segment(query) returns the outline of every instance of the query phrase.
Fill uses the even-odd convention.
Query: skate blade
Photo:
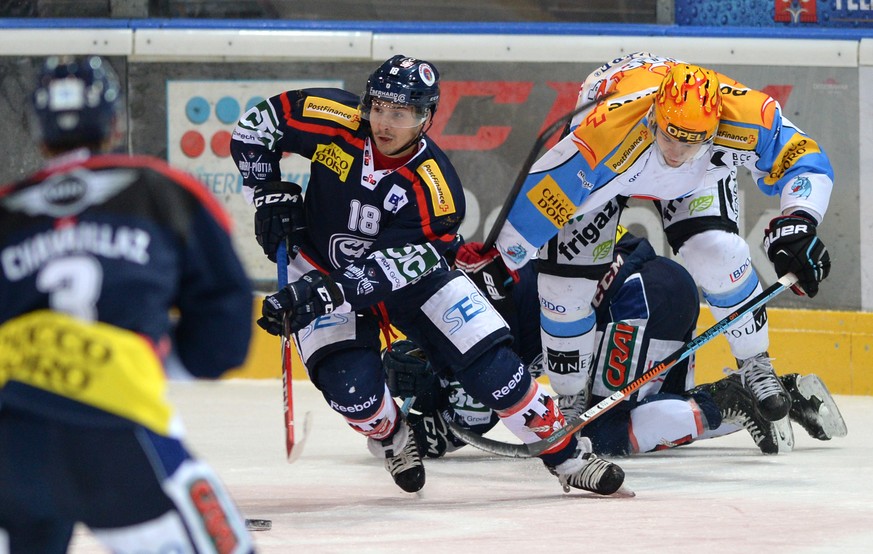
[[[778,453],[784,453],[791,452],[794,447],[794,434],[788,415],[784,418],[772,423],[776,436],[778,449]]]
[[[613,498],[632,498],[636,496],[635,492],[627,487],[622,485],[617,491],[607,496]]]
[[[822,427],[826,434],[831,437],[845,437],[847,434],[847,426],[834,400],[823,382],[817,375],[809,374],[798,379],[797,384],[797,389],[804,397],[808,399],[814,396],[821,400],[822,404],[819,408],[819,414],[822,420]]]

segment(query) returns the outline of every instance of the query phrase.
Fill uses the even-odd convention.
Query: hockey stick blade
[[[296,441],[289,446],[287,446],[286,452],[288,464],[293,463],[302,455],[305,442],[311,431],[312,419],[312,414],[308,410],[304,415],[303,427]]]
[[[797,278],[792,274],[786,274],[775,283],[676,351],[623,388],[602,400],[594,406],[567,422],[565,426],[543,439],[529,444],[514,444],[489,439],[462,427],[451,421],[446,422],[455,435],[468,444],[485,451],[507,457],[524,458],[537,456],[557,443],[576,432],[632,394],[659,375],[703,346],[744,316],[752,312],[797,282]]]
[[[511,189],[491,229],[483,243],[482,252],[486,252],[493,247],[501,228],[504,224],[530,170],[538,158],[540,150],[557,130],[568,123],[573,117],[582,112],[609,98],[613,93],[609,93],[595,100],[584,103],[563,115],[553,122],[538,135],[527,158],[523,164]]]

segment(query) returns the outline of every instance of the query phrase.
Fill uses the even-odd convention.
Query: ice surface
[[[493,553],[662,552],[700,554],[730,553],[871,552],[873,533],[873,397],[837,396],[837,402],[847,422],[849,436],[824,442],[810,438],[798,424],[794,426],[796,445],[792,453],[764,457],[745,431],[667,451],[617,460],[627,473],[625,484],[636,492],[636,498],[609,498],[575,492],[564,495],[558,482],[536,459],[516,460],[496,457],[468,447],[439,460],[426,460],[427,484],[419,494],[404,493],[394,484],[380,461],[368,454],[364,439],[348,428],[343,419],[330,410],[309,382],[295,381],[294,402],[298,421],[310,410],[314,422],[300,459],[291,465],[285,462],[281,388],[279,380],[171,383],[171,395],[188,427],[188,446],[218,471],[246,517],[272,519],[272,530],[253,534],[260,553]],[[85,528],[77,528],[71,553],[105,552]],[[488,436],[514,441],[502,427]]]

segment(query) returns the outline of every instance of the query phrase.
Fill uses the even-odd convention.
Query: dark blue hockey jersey
[[[244,361],[251,333],[251,291],[247,277],[231,246],[228,216],[198,181],[154,158],[109,155],[89,157],[84,149],[65,157],[27,179],[0,188],[0,404],[73,423],[115,426],[137,422],[165,435],[171,432],[172,410],[165,398],[164,362],[172,348],[187,370],[196,377],[217,377]]]
[[[442,264],[442,255],[454,240],[465,213],[465,201],[460,180],[446,155],[425,136],[412,159],[396,170],[376,170],[368,122],[361,118],[357,95],[337,89],[306,89],[281,93],[257,105],[243,116],[233,133],[231,152],[247,186],[281,179],[280,162],[284,152],[295,153],[311,160],[311,175],[305,194],[307,237],[301,246],[301,254],[313,265],[330,274],[341,287],[352,309],[367,307],[384,300],[390,293],[415,282],[418,278]]]

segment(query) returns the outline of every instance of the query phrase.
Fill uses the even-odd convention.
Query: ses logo
[[[487,307],[486,303],[479,292],[474,292],[468,296],[466,296],[443,313],[442,320],[452,326],[449,332],[450,335],[454,334],[465,324],[470,321],[478,315],[486,311]]]

